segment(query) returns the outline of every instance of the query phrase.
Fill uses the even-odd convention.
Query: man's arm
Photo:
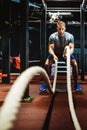
[[[70,37],[69,41],[70,41],[68,45],[70,49],[70,54],[73,54],[74,50],[74,37],[71,33]]]
[[[73,43],[69,43],[70,53],[71,54],[73,54],[74,50],[74,44]],[[65,50],[64,48],[63,57],[65,60],[67,56],[66,53],[66,49]],[[66,47],[65,46],[65,48],[66,48]]]
[[[74,44],[73,43],[69,43],[70,53],[71,54],[73,54],[74,50]]]
[[[58,57],[55,55],[54,50],[54,44],[49,44],[48,50],[50,55],[52,55],[55,62],[55,60],[58,60]]]

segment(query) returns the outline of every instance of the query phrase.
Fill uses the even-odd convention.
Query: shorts
[[[71,60],[75,59],[74,55],[71,54],[70,56],[70,60]],[[48,55],[47,59],[52,59],[53,61],[53,56],[52,55]],[[58,56],[59,60],[64,60],[65,61],[62,56],[58,55],[60,56]]]

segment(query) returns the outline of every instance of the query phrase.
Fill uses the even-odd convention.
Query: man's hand
[[[66,51],[67,47],[66,49],[67,45],[64,49],[63,54],[63,58],[66,59],[67,57],[67,49]]]
[[[58,58],[55,54],[53,57],[54,62],[56,59],[58,62]]]
[[[63,53],[63,59],[66,60],[67,56],[68,55],[64,55]]]

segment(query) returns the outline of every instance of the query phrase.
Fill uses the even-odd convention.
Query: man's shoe
[[[46,84],[44,82],[39,89],[41,91],[45,91],[47,88]]]
[[[26,97],[21,100],[23,102],[27,102],[31,103],[33,101],[34,97],[29,97],[31,96],[27,97]]]
[[[82,87],[78,84],[77,84],[74,86],[76,91],[82,91]]]

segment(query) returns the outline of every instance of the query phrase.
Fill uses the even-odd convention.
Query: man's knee
[[[78,67],[76,60],[71,60],[71,66],[74,68]]]

